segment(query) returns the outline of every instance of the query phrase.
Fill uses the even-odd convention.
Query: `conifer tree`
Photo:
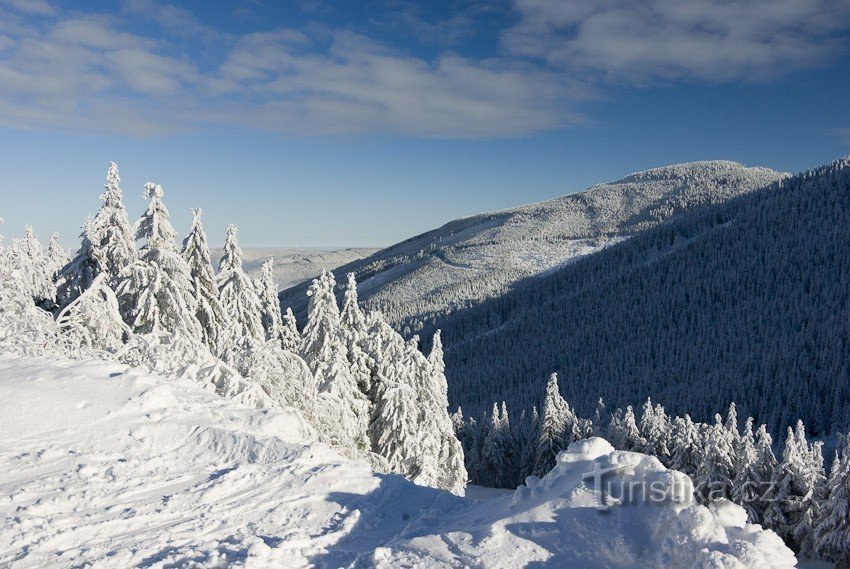
[[[252,345],[265,342],[265,334],[260,313],[260,301],[250,279],[243,269],[242,252],[238,244],[236,225],[232,224],[228,228],[222,257],[219,263],[219,271],[217,278],[219,297],[228,324],[222,343],[222,354],[226,361],[234,363],[238,361],[242,353]]]
[[[262,264],[260,279],[256,283],[256,287],[260,302],[260,310],[261,318],[265,332],[265,336],[266,340],[273,340],[282,343],[283,331],[283,324],[280,303],[276,284],[274,278],[274,270],[273,259],[270,259]]]
[[[568,405],[559,392],[556,373],[552,373],[548,380],[540,419],[533,472],[534,475],[542,477],[555,466],[557,454],[566,448],[567,444],[564,438],[570,411]]]
[[[348,280],[345,291],[343,305],[340,315],[341,336],[345,345],[351,373],[363,393],[368,393],[371,389],[371,372],[372,364],[368,355],[363,349],[363,345],[367,332],[366,319],[358,303],[357,285],[354,273],[350,273],[346,276]]]
[[[281,344],[284,350],[294,353],[298,353],[301,342],[301,338],[297,328],[296,318],[290,307],[288,306],[282,319],[282,329]]]
[[[92,283],[101,270],[99,263],[96,257],[90,235],[92,231],[92,220],[88,217],[84,222],[80,233],[81,245],[74,258],[59,270],[56,281],[57,287],[57,304],[60,309],[66,306],[91,286]]]
[[[723,498],[729,498],[731,494],[731,483],[734,476],[734,449],[732,436],[723,423],[721,417],[718,413],[715,417],[715,424],[708,428],[704,454],[697,469],[695,482],[698,494],[704,503]]]
[[[484,479],[489,486],[500,487],[509,487],[513,481],[511,474],[511,462],[513,458],[513,448],[509,420],[505,407],[501,413],[498,405],[494,403],[490,421],[490,428],[487,436],[483,443],[481,460]]]
[[[846,435],[842,441],[832,466],[826,488],[826,493],[813,534],[814,549],[817,556],[827,561],[835,563],[846,562],[850,559],[850,435]]]
[[[701,441],[699,431],[687,413],[684,418],[678,417],[674,419],[670,443],[671,453],[670,468],[684,473],[695,479],[697,468],[701,461]]]
[[[117,278],[121,270],[136,260],[136,250],[133,229],[129,222],[123,202],[122,191],[120,187],[120,177],[116,163],[110,162],[108,167],[107,178],[104,192],[99,198],[104,202],[93,220],[90,237],[98,265],[108,276],[111,286],[116,286]],[[147,229],[147,233],[153,234],[157,230]]]
[[[36,305],[49,310],[55,304],[55,291],[52,276],[52,271],[42,247],[31,226],[27,225],[22,238],[12,240],[6,252],[7,263],[19,273],[19,283],[23,288],[24,293],[31,297]]]
[[[47,264],[50,276],[54,282],[57,278],[59,272],[70,260],[68,253],[61,245],[59,241],[59,234],[54,231],[49,242],[46,256]]]
[[[219,354],[221,348],[220,343],[227,323],[224,310],[219,300],[219,293],[213,268],[206,234],[203,228],[201,220],[202,210],[197,208],[191,210],[193,217],[192,225],[189,233],[183,243],[182,256],[188,267],[192,288],[192,295],[196,304],[195,315],[202,328],[202,341],[209,347],[213,354]]]
[[[196,317],[196,302],[192,294],[192,285],[188,266],[178,252],[175,240],[176,234],[169,221],[169,214],[163,202],[164,191],[160,185],[149,182],[145,185],[144,197],[149,200],[148,209],[138,221],[136,239],[144,241],[138,260],[125,267],[117,277],[119,284],[116,291],[124,320],[138,334],[173,334],[196,340],[202,338],[202,328]]]
[[[781,460],[774,470],[768,495],[768,504],[763,517],[764,524],[776,532],[790,547],[795,548],[799,546],[794,537],[797,526],[803,519],[810,491],[805,472],[806,468],[804,455],[809,451],[801,448],[793,429],[788,427],[786,441]]]
[[[751,416],[746,422],[744,431],[739,440],[735,454],[735,474],[732,486],[731,500],[740,505],[747,511],[749,523],[761,523],[763,511],[765,505],[762,498],[767,489],[772,472],[773,466],[770,462],[773,456],[770,446],[771,441],[764,425],[759,428],[757,441],[753,433],[753,420]]]
[[[95,356],[106,357],[119,351],[133,333],[121,317],[117,298],[107,283],[106,274],[100,273],[89,288],[68,305],[57,315],[56,320],[62,332],[67,349],[73,353],[83,356]]]

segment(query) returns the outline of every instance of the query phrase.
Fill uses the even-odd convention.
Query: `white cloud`
[[[551,65],[574,72],[598,73],[610,79],[639,83],[654,79],[720,81],[768,77],[823,63],[826,58],[841,53],[850,25],[850,0],[606,0],[595,2],[580,0],[513,0],[522,21],[504,35],[504,47],[513,54],[543,59]]]
[[[313,27],[296,30],[283,28],[237,37],[208,27],[185,9],[151,0],[128,0],[121,11],[110,16],[81,12],[27,16],[0,6],[0,123],[7,126],[103,130],[140,135],[198,128],[208,124],[304,134],[387,132],[430,137],[477,137],[510,136],[566,126],[584,120],[577,110],[584,101],[598,97],[596,74],[620,81],[647,82],[656,79],[732,80],[808,65],[840,50],[841,36],[850,24],[850,0],[771,0],[769,10],[765,0],[666,0],[587,2],[576,0],[515,0],[522,20],[503,34],[503,49],[484,59],[447,52],[428,58],[416,57],[354,32]],[[144,36],[127,30],[138,17],[157,24],[161,31]],[[469,25],[466,19],[445,22],[445,33],[454,38]],[[216,48],[184,51],[201,41]],[[422,29],[442,29],[443,23],[433,21]]]

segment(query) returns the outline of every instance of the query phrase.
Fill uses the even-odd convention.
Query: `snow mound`
[[[729,503],[709,509],[677,499],[689,492],[691,482],[681,474],[666,470],[652,457],[614,450],[602,439],[580,441],[561,454],[554,470],[542,479],[531,478],[514,493],[475,500],[412,484],[399,476],[374,474],[364,462],[351,461],[313,439],[313,432],[297,413],[250,409],[222,399],[187,380],[169,381],[121,365],[0,356],[0,566],[22,567],[333,567],[356,566],[399,567],[520,567],[524,566],[615,567],[794,567],[795,559],[775,534],[746,524],[743,510]],[[620,484],[652,484],[670,499],[628,499],[617,491],[604,496],[590,474],[609,468],[604,480]]]

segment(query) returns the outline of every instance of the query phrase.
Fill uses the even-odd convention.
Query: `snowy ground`
[[[596,465],[615,466],[620,480],[657,480],[671,488],[683,483],[682,475],[665,470],[655,459],[631,453],[616,453],[600,438],[577,443],[549,476],[511,493],[473,490],[469,499],[414,485],[397,476],[376,475],[363,463],[352,462],[311,439],[311,428],[295,414],[240,408],[188,382],[160,379],[120,365],[0,357],[0,567],[218,567],[237,564],[252,567],[344,566],[497,567],[791,567],[795,559],[774,534],[743,524],[741,509],[730,505],[712,512],[696,505],[633,503],[598,512],[598,493],[581,480]]]

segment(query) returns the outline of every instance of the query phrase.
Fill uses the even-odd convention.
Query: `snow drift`
[[[539,565],[601,567],[793,567],[796,559],[774,533],[747,524],[740,507],[726,503],[710,509],[679,499],[690,494],[690,481],[684,475],[664,468],[655,458],[628,452],[616,452],[602,439],[580,441],[561,454],[554,470],[542,479],[531,478],[513,494],[477,500],[411,484],[400,476],[374,474],[364,462],[352,461],[314,440],[310,426],[296,413],[243,408],[184,380],[165,380],[122,365],[1,356],[0,371],[0,566],[33,567],[121,566],[174,567],[422,566],[518,567]],[[672,499],[662,500],[603,496],[603,489],[649,484]],[[605,487],[586,475],[606,469]]]

